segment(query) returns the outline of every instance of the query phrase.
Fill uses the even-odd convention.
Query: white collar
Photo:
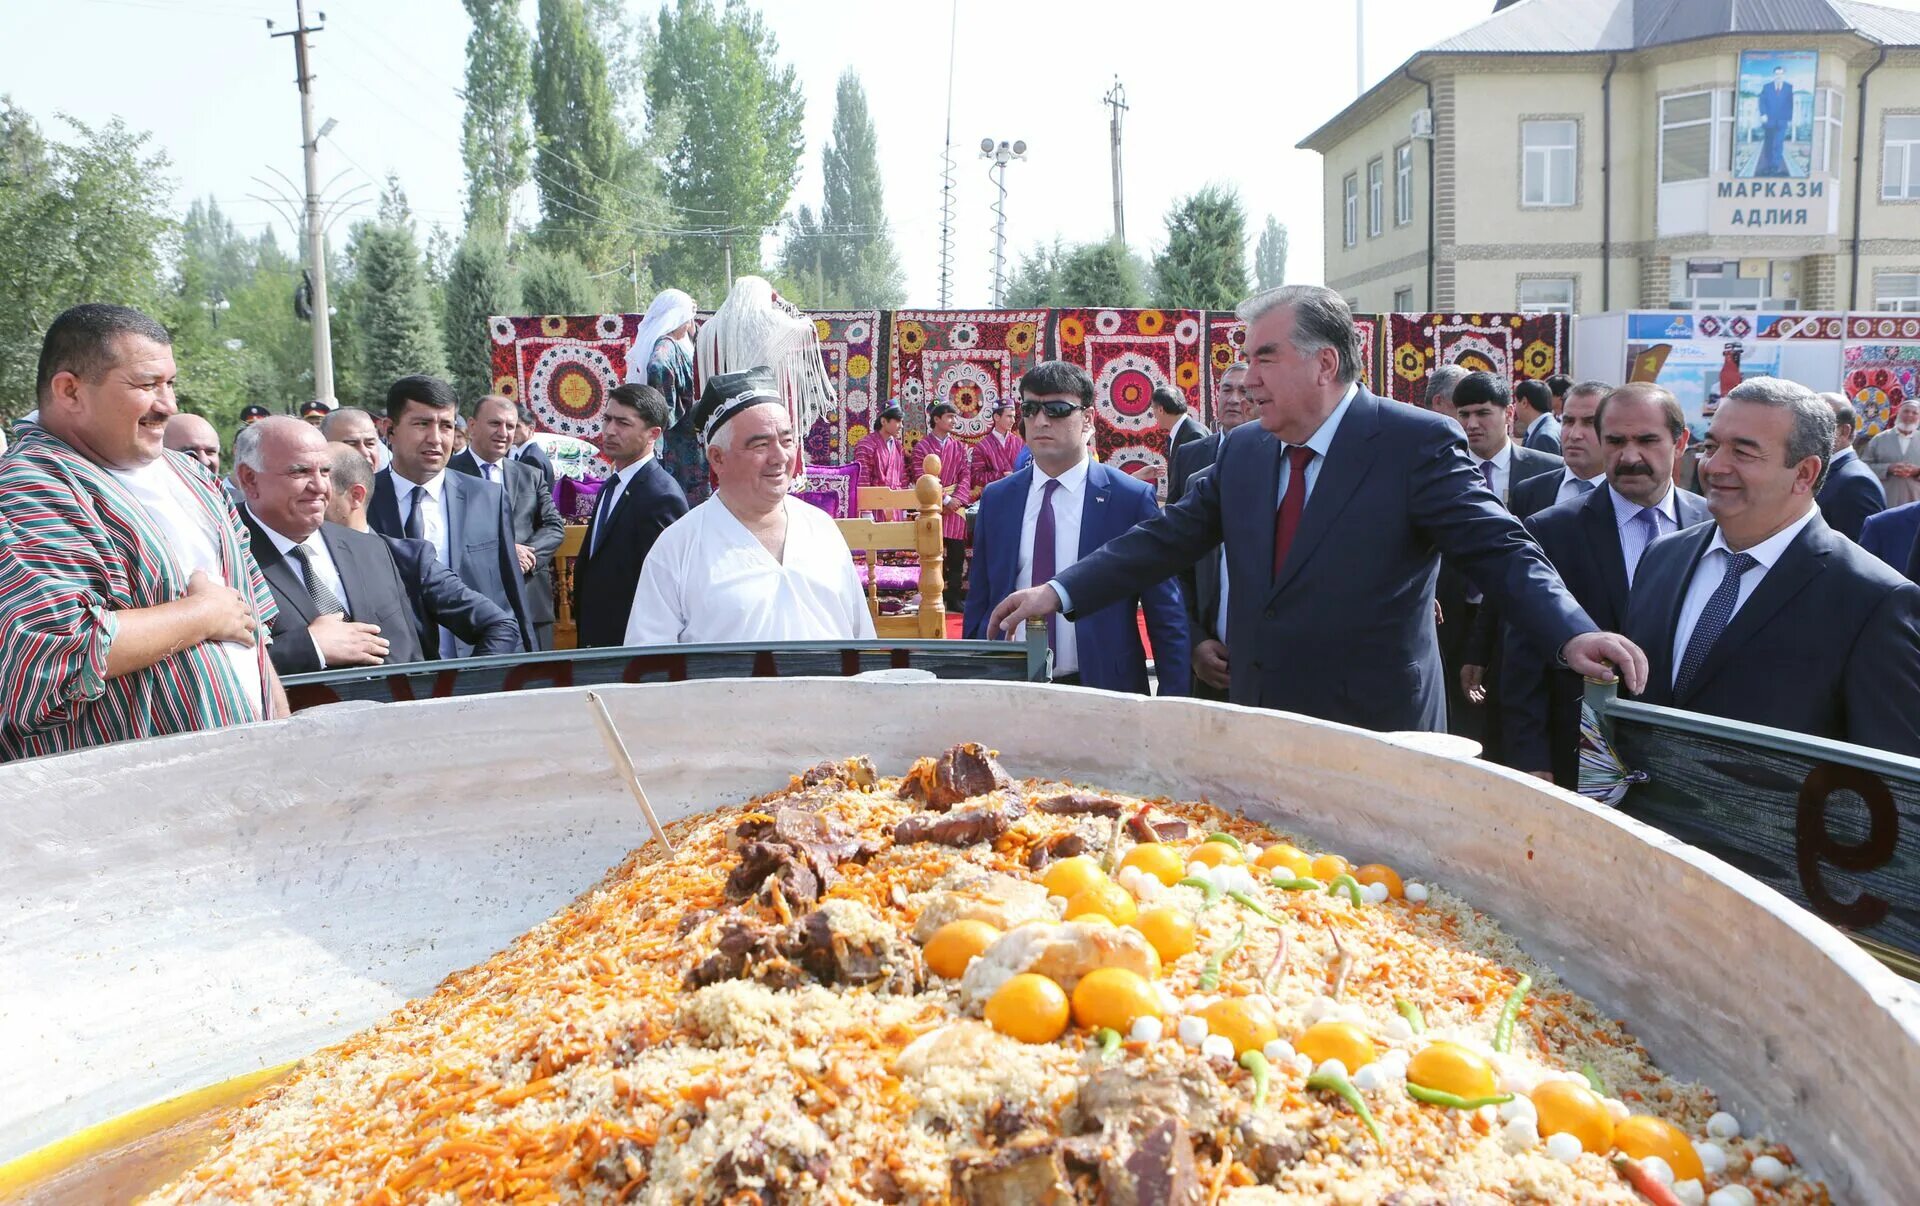
[[[1553,417],[1549,411],[1540,415],[1526,427],[1526,434],[1530,435],[1542,426],[1542,424]]]
[[[424,487],[428,497],[436,502],[440,500],[447,470],[443,469],[428,481],[416,483],[405,477],[394,467],[390,466],[388,470],[395,484],[397,495],[410,493],[415,486]]]
[[[1622,528],[1642,511],[1642,505],[1629,500],[1610,484],[1606,487],[1611,499],[1617,526]],[[1655,510],[1678,525],[1674,490],[1670,482],[1666,494],[1654,506]]]
[[[616,471],[613,477],[618,479],[623,490],[630,485],[635,475],[648,463],[654,459],[653,454],[650,452],[623,469]]]
[[[1818,513],[1817,509],[1810,501],[1806,513],[1797,520],[1760,543],[1744,551],[1758,561],[1763,568],[1770,569],[1793,541]],[[1714,537],[1708,548],[1707,553],[1719,550],[1731,553],[1722,532],[1716,524]]]
[[[321,529],[316,529],[305,541],[295,541],[289,538],[268,524],[248,507],[247,514],[266,535],[282,558],[289,556],[293,548],[303,545],[320,552],[321,542]]]
[[[1340,401],[1319,428],[1304,442],[1304,446],[1313,450],[1318,457],[1325,458],[1328,454],[1337,430],[1358,393],[1358,386],[1356,382],[1349,385]]]
[[[489,461],[481,457],[476,453],[472,453],[475,464],[482,469],[482,474],[484,478],[484,467],[491,465],[500,469],[504,477],[504,464],[514,458],[511,449],[508,454],[504,456],[498,461]]]
[[[1511,464],[1513,443],[1509,440],[1493,457],[1483,460],[1469,450],[1471,456],[1477,469],[1480,464],[1492,464],[1498,470],[1506,470]]]
[[[1833,467],[1842,463],[1843,461],[1856,455],[1852,447],[1847,447],[1838,451],[1832,456],[1829,466],[1829,472]]]
[[[1083,456],[1076,464],[1064,471],[1055,478],[1047,477],[1037,464],[1033,465],[1033,477],[1029,494],[1036,494],[1042,491],[1046,482],[1050,480],[1057,480],[1062,490],[1076,494],[1081,492],[1090,472],[1091,459]]]

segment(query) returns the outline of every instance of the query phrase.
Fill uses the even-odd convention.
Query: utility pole
[[[633,311],[641,314],[640,295],[638,279],[637,246],[630,246],[629,261],[629,270],[632,293]]]
[[[725,276],[729,293],[733,283],[733,277],[731,236],[729,236],[723,248],[724,254]]]
[[[1364,40],[1364,16],[1365,0],[1355,0],[1356,6],[1356,97],[1364,94],[1367,86],[1366,80]]]
[[[330,339],[330,316],[326,278],[325,237],[321,219],[316,157],[318,138],[315,133],[307,34],[319,32],[324,26],[306,27],[304,16],[304,0],[296,0],[296,29],[269,34],[273,37],[292,37],[296,56],[297,82],[300,94],[305,178],[305,229],[313,294],[311,303],[314,368],[314,397],[331,407],[336,406]]]
[[[1125,241],[1121,137],[1122,113],[1128,109],[1123,87],[1116,74],[1112,89],[1103,98],[1103,102],[1111,108],[1111,145],[1112,185],[1114,216],[1114,239],[1124,245]]]
[[[956,165],[953,156],[952,125],[954,70],[957,57],[957,0],[952,0],[950,20],[950,54],[945,143],[942,156],[942,207],[938,298],[940,309],[949,309],[951,304],[952,242]]]

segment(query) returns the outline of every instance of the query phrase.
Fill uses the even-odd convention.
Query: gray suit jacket
[[[508,510],[500,487],[465,474],[448,471],[443,478],[450,524],[446,537],[448,566],[471,588],[509,613],[520,629],[524,651],[533,651],[531,623],[526,613],[522,583]],[[368,513],[368,524],[381,535],[397,538],[404,537],[392,469],[379,471]],[[473,651],[463,643],[455,655],[467,656]]]
[[[348,619],[377,626],[389,645],[388,664],[422,660],[411,603],[404,583],[381,537],[326,522],[320,532],[347,592]],[[270,628],[273,640],[268,652],[277,671],[284,676],[325,669],[307,627],[320,615],[306,586],[303,566],[283,557],[255,517],[243,509],[242,516],[250,534],[252,553],[275,597],[280,611]]]
[[[535,625],[551,625],[556,619],[552,574],[553,558],[565,535],[565,526],[545,479],[537,466],[508,457],[500,464],[505,473],[509,514],[515,542],[532,548],[537,556],[534,570],[521,575],[528,620]],[[449,469],[476,477],[483,477],[479,463],[469,450],[457,454],[448,461]]]

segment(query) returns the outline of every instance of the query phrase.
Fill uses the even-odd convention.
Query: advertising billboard
[[[1805,179],[1813,168],[1814,107],[1818,53],[1814,51],[1750,50],[1741,52],[1736,107],[1736,137],[1732,170],[1736,178]]]

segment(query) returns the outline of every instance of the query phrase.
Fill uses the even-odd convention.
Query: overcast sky
[[[1291,229],[1290,280],[1321,280],[1320,158],[1293,145],[1355,97],[1355,1],[958,0],[952,127],[956,167],[953,305],[987,305],[991,283],[992,189],[978,146],[983,137],[1026,140],[1030,155],[1009,168],[1009,271],[1022,251],[1057,234],[1075,242],[1106,237],[1112,227],[1108,111],[1100,100],[1118,73],[1130,104],[1123,132],[1128,243],[1148,255],[1164,240],[1164,215],[1176,199],[1211,181],[1237,188],[1254,235],[1271,212]],[[277,220],[253,177],[301,179],[299,116],[290,39],[269,40],[262,17],[292,27],[293,0],[5,0],[0,5],[1,88],[50,128],[57,110],[91,123],[117,116],[151,133],[171,159],[178,203],[210,194],[252,231]],[[950,0],[766,0],[760,5],[805,90],[807,147],[793,205],[820,202],[820,149],[830,134],[835,80],[850,65],[861,75],[876,120],[889,219],[908,279],[910,306],[938,302],[941,164],[948,94]],[[315,37],[317,115],[340,123],[321,151],[322,182],[345,172],[334,192],[396,170],[425,231],[438,222],[458,233],[465,189],[458,146],[467,19],[458,0],[323,0],[327,30]],[[1418,51],[1487,17],[1492,0],[1365,0],[1368,86]],[[630,1],[636,11],[653,15],[659,5]]]

